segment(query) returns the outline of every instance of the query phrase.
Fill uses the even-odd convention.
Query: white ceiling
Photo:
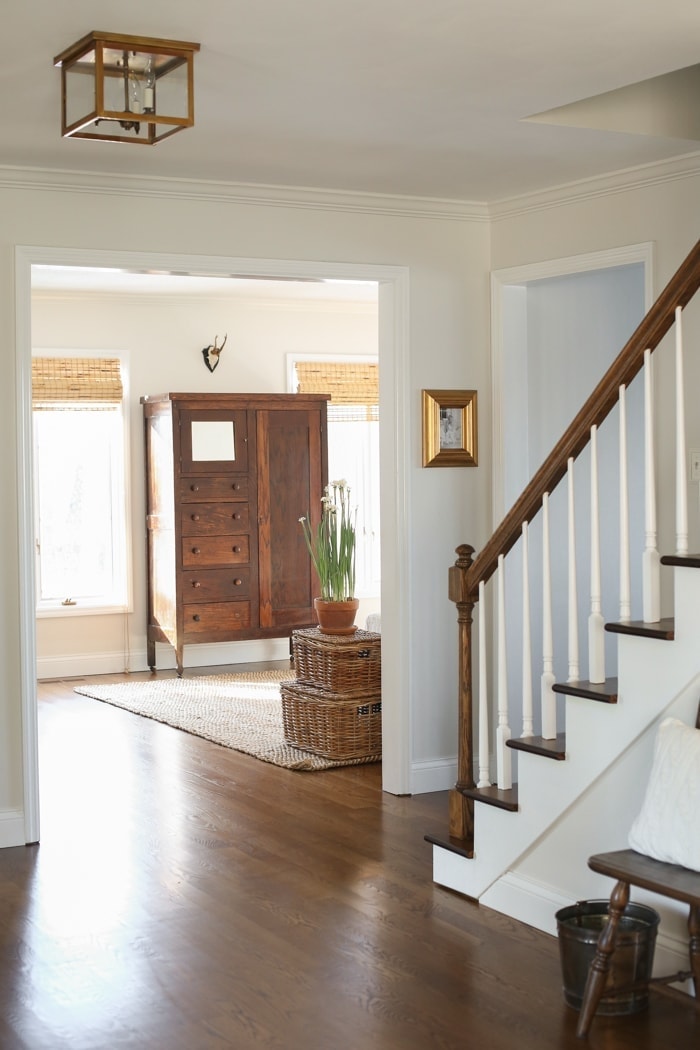
[[[117,6],[101,0],[29,0],[4,6],[2,21],[5,54],[0,70],[0,164],[5,165],[432,197],[468,201],[493,201],[595,175],[695,152],[699,144],[692,140],[526,122],[528,116],[692,65],[700,58],[700,3],[696,0],[472,0],[245,0],[122,0]],[[92,29],[200,42],[201,50],[195,57],[196,125],[153,147],[61,139],[59,128],[60,72],[53,67],[53,57]]]

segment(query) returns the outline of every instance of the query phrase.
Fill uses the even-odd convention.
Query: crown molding
[[[699,176],[700,172],[700,150],[659,162],[623,169],[604,175],[583,179],[542,190],[492,202],[489,206],[490,217],[493,222],[564,205],[568,205]]]
[[[633,167],[489,202],[338,191],[316,188],[208,181],[0,165],[0,188],[12,189],[86,193],[181,200],[193,200],[381,215],[408,218],[472,222],[496,222],[529,213],[700,176],[700,150],[663,161]]]
[[[413,197],[355,192],[344,192],[314,188],[215,182],[52,169],[0,166],[0,188],[62,192],[72,192],[184,200],[195,200],[358,213],[424,219],[444,219],[452,221],[489,222],[489,213],[487,203],[424,197]]]

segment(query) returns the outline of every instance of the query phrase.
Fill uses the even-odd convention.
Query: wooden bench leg
[[[688,919],[689,943],[690,966],[692,971],[695,995],[696,999],[700,998],[700,907],[691,904]]]
[[[630,894],[629,883],[621,880],[617,882],[610,897],[609,918],[599,937],[595,956],[591,965],[587,980],[576,1035],[581,1038],[586,1036],[604,990],[612,956],[614,950],[618,926],[624,910],[628,903]]]

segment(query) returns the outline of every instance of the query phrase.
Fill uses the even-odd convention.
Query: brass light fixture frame
[[[61,68],[62,122],[62,136],[151,145],[183,129],[194,125],[194,82],[193,73],[194,53],[200,49],[200,44],[166,39],[92,31],[54,58],[54,66]],[[128,87],[130,79],[129,59],[130,55],[150,58],[154,81],[153,108],[129,108]],[[186,103],[181,113],[158,112],[156,85],[185,64]],[[95,80],[85,112],[68,116],[70,103],[75,108],[76,102],[71,98],[68,79],[73,74],[82,74]],[[124,108],[120,110],[106,105],[105,82],[118,76],[124,83]],[[145,71],[141,68],[133,79],[143,81]]]

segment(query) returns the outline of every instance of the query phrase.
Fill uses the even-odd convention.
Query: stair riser
[[[587,854],[624,845],[631,818],[622,802],[626,784],[617,785],[617,798],[606,799],[600,811],[586,809],[585,797],[615,764],[621,754],[639,748],[640,770],[648,768],[649,747],[657,721],[668,711],[693,724],[700,690],[697,626],[700,621],[700,571],[678,567],[676,573],[676,640],[672,642],[619,635],[619,703],[608,706],[577,697],[565,697],[567,761],[555,762],[522,752],[518,756],[519,813],[514,814],[475,804],[475,860],[467,861],[451,858],[446,850],[434,849],[434,880],[478,900],[504,873],[516,867],[521,857],[542,842],[553,827],[575,856],[583,858],[580,868],[585,872]],[[555,889],[574,900],[581,894],[565,885]],[[631,785],[635,805],[639,806],[639,773]],[[601,843],[601,825],[614,841]],[[579,809],[587,814],[585,819],[569,816]],[[567,828],[568,836],[559,832],[561,827]]]

